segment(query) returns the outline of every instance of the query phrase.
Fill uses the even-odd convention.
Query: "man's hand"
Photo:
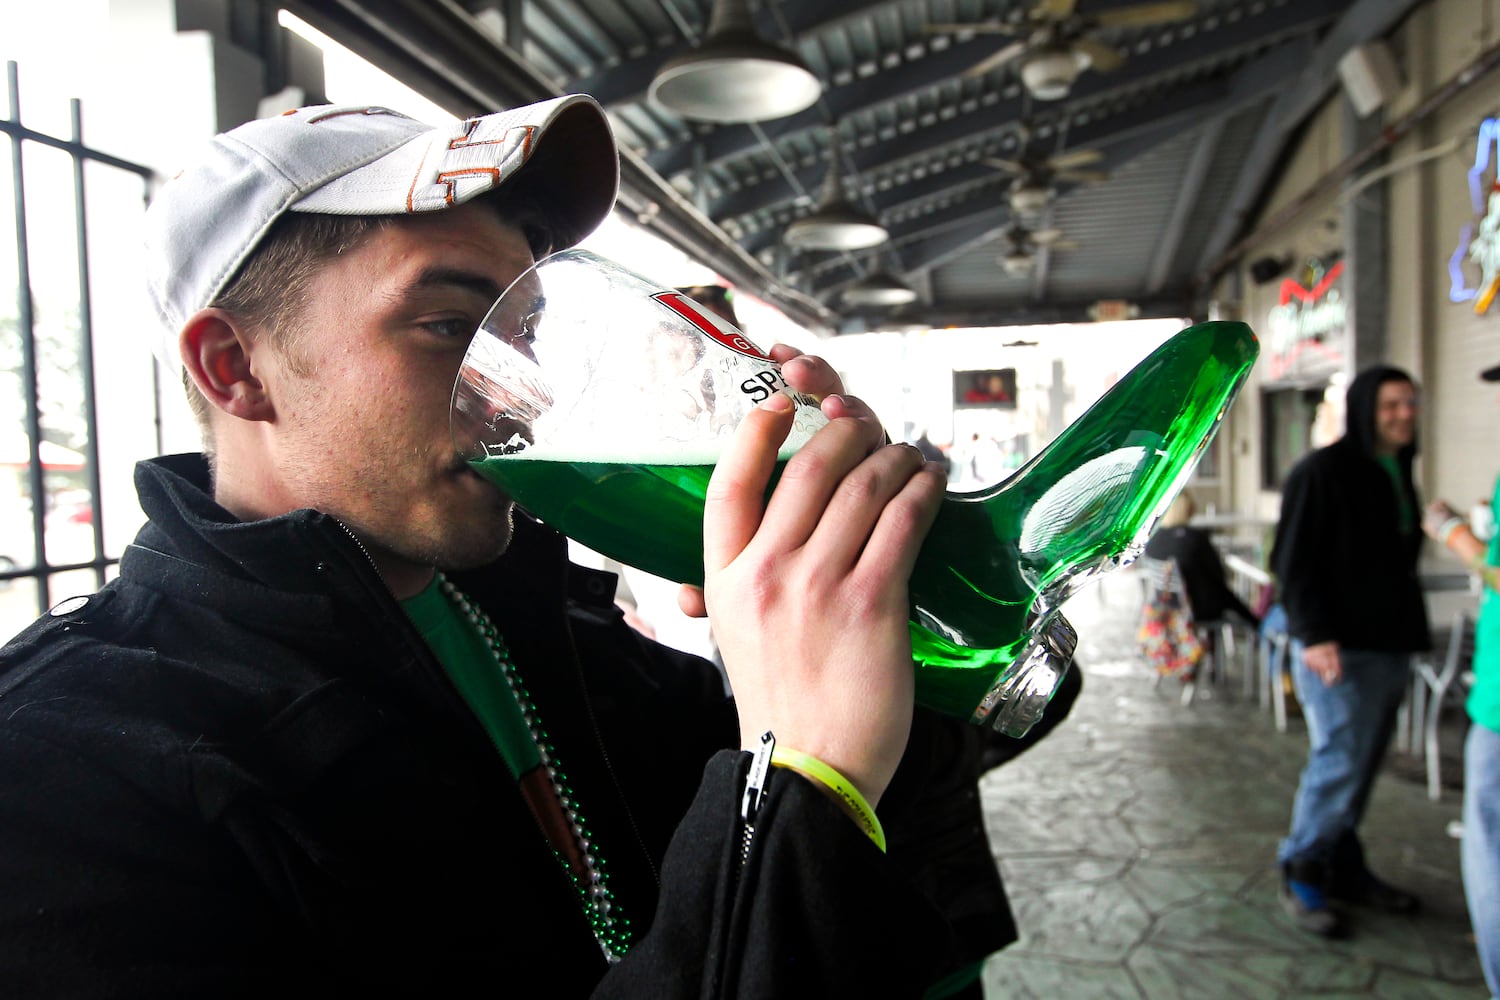
[[[1339,643],[1331,640],[1303,647],[1303,660],[1306,666],[1320,677],[1325,686],[1333,686],[1342,680],[1342,667]]]
[[[706,599],[739,711],[742,744],[751,748],[764,730],[774,731],[778,743],[816,756],[847,776],[874,805],[884,791],[906,746],[914,706],[907,581],[921,542],[936,515],[946,479],[911,446],[882,446],[883,432],[866,406],[854,399],[831,394],[822,404],[830,420],[789,462],[769,502],[764,497],[779,447],[792,426],[791,400],[775,394],[745,419],[717,466],[708,489],[704,530]],[[784,368],[789,382],[817,375],[821,360],[799,359]]]
[[[841,417],[852,417],[862,425],[871,452],[889,440],[876,414],[858,398],[844,395],[842,381],[837,371],[822,358],[806,354],[788,345],[777,343],[769,349],[769,356],[781,366],[783,378],[795,389],[821,401],[823,414],[831,420]],[[685,583],[680,589],[678,597],[679,608],[689,617],[702,618],[708,614],[702,589]]]

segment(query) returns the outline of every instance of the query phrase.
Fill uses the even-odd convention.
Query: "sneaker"
[[[1330,890],[1330,895],[1341,902],[1390,914],[1411,914],[1420,910],[1420,900],[1414,894],[1393,886],[1367,870],[1354,878],[1342,880]]]
[[[1283,878],[1280,890],[1280,901],[1283,908],[1299,929],[1326,938],[1338,938],[1346,935],[1347,927],[1341,915],[1330,907],[1327,898],[1320,888],[1310,883]]]

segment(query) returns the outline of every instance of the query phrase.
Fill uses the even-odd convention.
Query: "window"
[[[1290,468],[1314,447],[1313,430],[1319,416],[1319,408],[1324,405],[1324,387],[1313,388],[1299,387],[1264,391],[1261,408],[1263,451],[1262,485],[1264,489],[1279,491]]]

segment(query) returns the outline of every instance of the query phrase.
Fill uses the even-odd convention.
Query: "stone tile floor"
[[[1289,819],[1291,799],[1306,750],[1305,731],[1293,705],[1288,733],[1276,733],[1270,715],[1240,695],[1237,682],[1182,707],[1177,683],[1154,684],[1137,654],[1138,582],[1117,574],[1076,595],[1066,611],[1081,635],[1077,657],[1086,684],[1070,717],[1030,752],[985,776],[982,787],[989,832],[1021,931],[1021,940],[988,961],[983,975],[986,997],[1059,999],[1384,997],[1394,1000],[1483,1000],[1487,995],[1474,952],[1460,881],[1458,843],[1446,830],[1460,815],[1460,793],[1450,788],[1438,804],[1427,799],[1420,765],[1396,753],[1377,783],[1362,834],[1373,869],[1423,898],[1424,910],[1414,918],[1357,913],[1351,938],[1330,943],[1294,929],[1279,907],[1274,852]],[[1444,778],[1459,776],[1450,762]]]

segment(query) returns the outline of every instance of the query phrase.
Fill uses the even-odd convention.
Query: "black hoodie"
[[[1405,371],[1380,365],[1364,371],[1351,382],[1346,395],[1346,432],[1338,441],[1303,458],[1289,473],[1283,492],[1281,514],[1270,563],[1278,579],[1292,635],[1308,645],[1332,640],[1349,649],[1408,653],[1430,648],[1430,634],[1416,566],[1422,545],[1419,499],[1412,478],[1415,441],[1396,454],[1401,490],[1411,515],[1403,532],[1396,483],[1376,458],[1375,403],[1380,386],[1389,381],[1412,381]]]

